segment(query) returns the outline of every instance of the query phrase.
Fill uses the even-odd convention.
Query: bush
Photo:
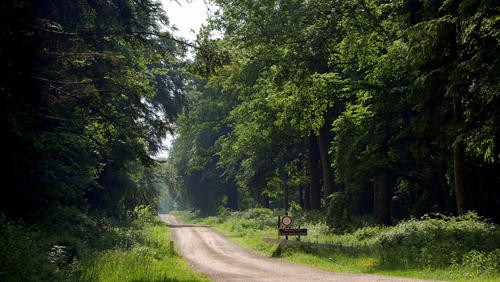
[[[349,209],[351,205],[347,194],[340,192],[336,192],[331,195],[330,203],[328,207],[327,218],[327,223],[331,228],[334,233],[339,234],[349,231]]]
[[[361,228],[357,230],[352,234],[357,241],[368,241],[373,238],[379,235],[384,229],[383,227],[379,226],[366,226],[368,227]]]
[[[374,243],[376,247],[380,252],[383,260],[395,260],[404,263],[415,263],[426,266],[442,267],[449,266],[453,261],[461,263],[466,254],[473,250],[484,252],[494,250],[500,247],[500,233],[498,227],[482,219],[476,213],[471,212],[466,215],[459,217],[449,217],[441,215],[436,215],[436,218],[425,217],[420,220],[413,219],[402,222],[393,227],[389,227],[383,230],[379,235],[374,238]]]
[[[150,224],[157,223],[157,219],[156,212],[151,206],[141,205],[134,207],[134,211],[128,217],[136,221],[139,225],[146,224]]]
[[[21,222],[8,222],[4,216],[0,216],[0,281],[47,281],[62,280],[62,275],[58,270],[58,266],[56,262],[52,263],[49,256],[49,246],[42,244],[40,238],[41,234],[26,227]]]
[[[262,208],[253,208],[247,210],[242,213],[243,218],[248,219],[259,219],[264,220],[270,217],[272,217],[272,212],[270,209]]]
[[[54,223],[53,218],[37,225],[43,232],[33,227],[28,227],[21,222],[8,221],[5,217],[0,215],[0,281],[61,281],[65,280],[72,281],[77,280],[81,273],[82,269],[97,257],[110,250],[115,250],[145,253],[163,248],[142,234],[145,227],[152,228],[158,226],[159,218],[149,206],[137,206],[134,211],[129,213],[127,218],[120,220],[110,220],[104,217],[92,219],[88,218],[78,219],[73,226],[58,226],[48,229],[49,223]]]
[[[484,252],[473,250],[465,254],[462,259],[462,262],[460,263],[455,260],[452,261],[451,269],[449,277],[451,279],[463,279],[486,278],[494,278],[500,276],[500,249],[496,249],[491,252]]]

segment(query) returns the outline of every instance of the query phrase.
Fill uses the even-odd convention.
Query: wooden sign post
[[[279,234],[282,236],[306,236],[307,234],[307,229],[301,228],[280,228],[279,230]]]
[[[285,242],[288,241],[288,236],[298,236],[298,241],[300,241],[300,236],[306,236],[307,234],[307,229],[303,228],[291,228],[290,227],[293,223],[293,218],[287,214],[281,218],[278,215],[278,235],[281,236],[285,236],[285,240],[281,240],[281,247],[282,253],[285,249]],[[285,226],[282,229],[281,226]]]

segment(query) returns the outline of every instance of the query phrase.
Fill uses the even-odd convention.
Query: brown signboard
[[[279,231],[279,235],[286,236],[306,236],[307,234],[307,229],[301,228],[280,228]]]

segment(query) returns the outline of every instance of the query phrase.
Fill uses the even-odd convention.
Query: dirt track
[[[280,259],[268,258],[254,254],[248,250],[232,243],[223,236],[209,227],[190,224],[181,224],[173,215],[161,214],[162,220],[171,226],[176,246],[181,255],[188,259],[194,269],[217,281],[284,281],[288,282],[295,281],[418,281],[415,280],[384,276],[357,274],[348,274],[332,272],[286,262]]]

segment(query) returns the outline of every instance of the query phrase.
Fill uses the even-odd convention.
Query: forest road
[[[278,258],[267,258],[254,253],[231,242],[219,233],[206,226],[180,223],[172,214],[160,214],[161,219],[170,225],[178,252],[189,261],[193,269],[216,281],[284,281],[288,282],[297,281],[418,281],[418,280],[375,275],[338,273],[286,262]]]

